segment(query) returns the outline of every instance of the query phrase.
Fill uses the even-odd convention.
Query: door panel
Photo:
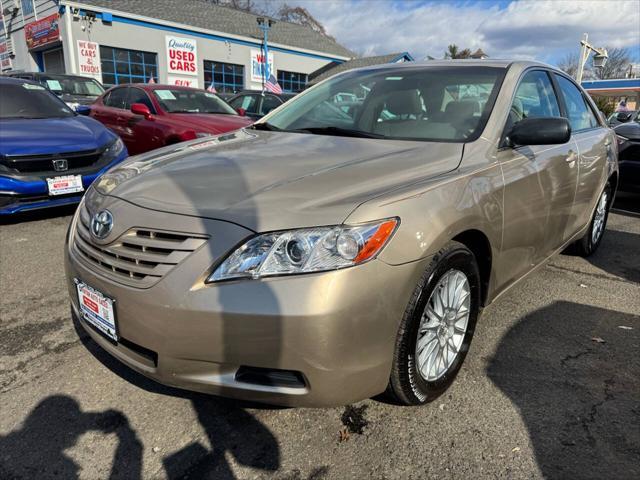
[[[133,114],[129,109],[123,115],[123,140],[127,146],[129,153],[134,155],[158,148],[164,144],[164,140],[161,135],[158,128],[156,119],[147,119],[140,115]],[[140,103],[146,105],[154,116],[156,114],[155,107],[145,91],[139,88],[131,87],[129,91],[128,103],[129,107],[134,103]]]
[[[608,153],[611,146],[606,144],[610,141],[605,128],[599,128],[575,135],[579,156],[579,177],[574,208],[572,214],[572,222],[569,227],[567,234],[572,235],[584,228],[590,222],[592,213],[606,180],[606,165]]]
[[[504,178],[504,223],[500,267],[500,276],[507,284],[525,274],[561,245],[564,239],[564,230],[572,212],[573,202],[577,180],[577,155],[575,143],[571,142],[566,145],[521,147],[517,149],[505,149],[499,152],[498,157],[501,164]]]

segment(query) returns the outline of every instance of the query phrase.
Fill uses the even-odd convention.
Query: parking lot
[[[165,478],[278,478],[289,479],[352,478],[463,478],[636,478],[640,477],[640,217],[629,214],[612,214],[601,249],[588,260],[563,254],[533,274],[483,313],[468,359],[453,387],[435,402],[423,408],[398,407],[375,398],[348,407],[329,409],[282,409],[242,403],[168,388],[151,382],[106,355],[71,321],[64,281],[62,246],[72,210],[35,214],[0,226],[0,379],[2,414],[0,418],[0,478]],[[634,208],[634,201],[622,199],[624,210]]]

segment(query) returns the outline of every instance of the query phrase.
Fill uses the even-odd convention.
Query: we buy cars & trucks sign
[[[99,45],[96,43],[83,40],[77,40],[79,67],[79,74],[83,76],[92,77],[102,83],[101,64]]]
[[[197,44],[193,39],[166,35],[167,72],[170,74],[168,83],[178,85],[182,84],[184,85],[193,83],[193,79],[179,76],[198,77],[198,71]]]

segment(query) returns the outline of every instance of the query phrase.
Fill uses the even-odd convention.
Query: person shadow
[[[487,368],[488,377],[517,407],[528,430],[538,465],[544,478],[605,479],[623,479],[640,478],[640,316],[560,300],[526,316],[508,331],[501,341]]]
[[[83,412],[77,400],[67,395],[52,395],[42,400],[30,413],[23,423],[22,428],[13,431],[4,436],[0,436],[0,478],[78,478],[82,469],[65,451],[74,446],[83,434],[94,431],[104,434],[116,434],[118,442],[108,479],[128,479],[141,477],[143,446],[136,433],[123,413],[117,410],[108,410],[101,412]]]

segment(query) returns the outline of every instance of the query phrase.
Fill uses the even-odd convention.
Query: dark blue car
[[[86,189],[100,174],[127,157],[127,150],[118,136],[90,117],[79,115],[72,110],[62,101],[39,84],[26,80],[0,77],[0,215],[48,207],[77,203]]]

